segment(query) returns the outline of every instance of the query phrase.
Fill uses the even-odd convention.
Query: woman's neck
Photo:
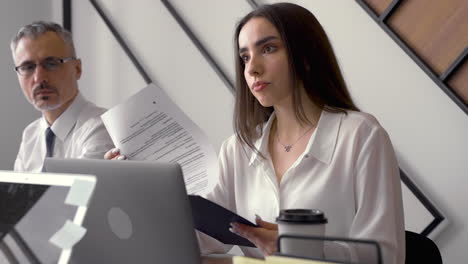
[[[306,131],[316,126],[319,120],[320,116],[322,110],[313,103],[307,96],[308,95],[303,94],[302,98],[302,104],[304,111],[306,122],[301,122],[296,115],[291,99],[289,104],[274,106],[276,118],[275,123],[275,131],[281,139],[292,139],[296,138],[300,136]]]

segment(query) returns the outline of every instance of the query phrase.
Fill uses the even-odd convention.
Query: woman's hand
[[[277,251],[277,246],[278,228],[277,224],[272,223],[264,221],[258,216],[256,216],[256,224],[260,227],[253,227],[239,223],[231,223],[231,232],[235,233],[247,239],[254,244],[260,249],[265,256],[271,255]]]
[[[118,148],[114,148],[108,151],[104,154],[104,159],[109,160],[125,160],[127,159],[125,155],[120,155],[120,149]]]

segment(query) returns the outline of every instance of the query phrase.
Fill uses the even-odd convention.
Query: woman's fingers
[[[273,223],[262,220],[260,216],[256,215],[256,216],[255,220],[257,225],[266,229],[273,230],[278,230],[278,225]]]
[[[276,248],[277,244],[276,244],[278,233],[276,230],[271,230],[266,228],[260,227],[254,227],[238,223],[231,223],[231,231],[247,239],[251,242],[256,245],[256,247],[260,249],[264,255],[270,255],[276,252]]]
[[[114,148],[108,151],[104,154],[104,159],[109,160],[123,160],[127,159],[125,155],[120,155],[120,149],[118,148]]]

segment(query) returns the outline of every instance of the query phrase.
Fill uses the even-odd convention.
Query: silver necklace
[[[276,137],[279,144],[284,148],[285,152],[290,152],[293,146],[303,137],[316,126],[312,126],[312,127],[303,133],[294,143],[290,144],[285,144],[281,143],[278,134],[277,130],[276,133]]]

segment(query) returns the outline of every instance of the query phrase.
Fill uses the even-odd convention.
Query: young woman
[[[235,34],[237,82],[235,112],[235,135],[225,141],[220,150],[220,181],[209,198],[247,218],[255,219],[260,228],[253,228],[237,223],[232,223],[232,231],[248,239],[256,245],[258,249],[242,249],[247,255],[258,256],[270,254],[276,251],[277,227],[274,223],[280,209],[296,208],[321,209],[327,217],[326,235],[378,241],[382,247],[384,263],[403,263],[405,254],[403,209],[398,166],[389,136],[373,116],[360,112],[353,102],[346,87],[330,43],[321,25],[308,10],[289,2],[262,6],[245,16],[238,25]],[[352,258],[365,263],[367,255],[357,250],[349,253]],[[202,248],[208,246],[202,241]]]
[[[311,12],[299,6],[287,2],[262,6],[245,16],[239,23],[235,32],[235,43],[237,80],[234,124],[236,134],[224,141],[219,154],[220,174],[219,183],[207,198],[257,223],[261,227],[255,228],[232,222],[232,231],[250,240],[257,248],[241,248],[247,256],[261,257],[276,252],[277,226],[274,222],[281,209],[296,208],[321,209],[327,217],[326,236],[377,240],[382,247],[384,263],[404,263],[405,248],[403,211],[399,171],[395,154],[388,135],[373,116],[359,111],[353,102],[346,87],[330,43],[323,29]],[[200,235],[200,245],[204,253],[226,251],[226,247],[215,243],[204,235]],[[368,261],[365,251],[349,248],[348,256],[362,264]],[[118,153],[109,151],[106,158],[119,158]]]

